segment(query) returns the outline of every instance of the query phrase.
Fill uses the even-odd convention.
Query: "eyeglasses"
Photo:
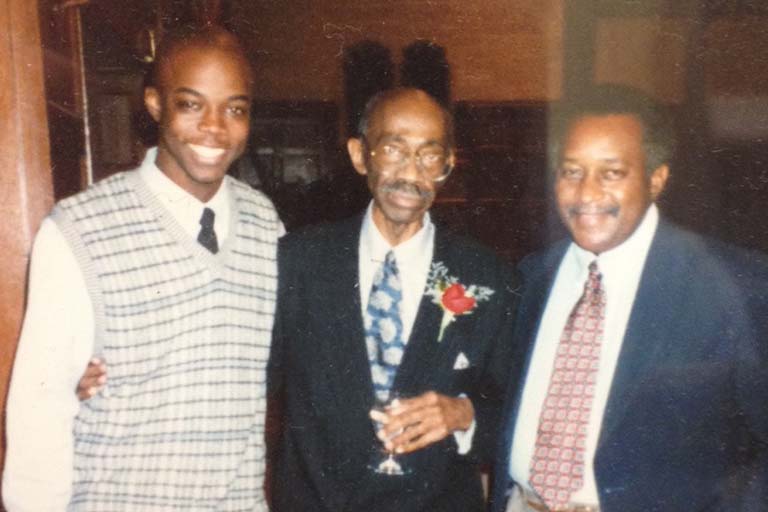
[[[370,150],[368,154],[376,166],[383,170],[398,170],[403,168],[414,158],[418,169],[429,179],[436,182],[444,181],[450,174],[453,167],[450,162],[450,155],[447,149],[439,143],[428,143],[412,151],[405,143],[394,141],[382,141]],[[367,141],[363,139],[367,147]]]

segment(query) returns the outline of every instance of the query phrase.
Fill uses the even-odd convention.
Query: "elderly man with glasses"
[[[364,215],[338,223],[318,226],[284,237],[279,248],[279,292],[268,387],[281,413],[280,439],[276,441],[273,498],[276,511],[482,511],[484,507],[479,467],[495,440],[500,402],[507,379],[511,349],[508,342],[516,299],[514,274],[488,250],[433,224],[428,213],[437,193],[455,164],[452,114],[424,92],[416,89],[395,89],[379,94],[368,103],[359,127],[359,137],[348,140],[348,150],[355,170],[366,178],[373,199]]]

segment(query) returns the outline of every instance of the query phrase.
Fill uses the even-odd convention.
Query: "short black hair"
[[[240,39],[234,33],[219,25],[181,25],[169,30],[164,34],[156,51],[148,85],[158,86],[159,74],[162,67],[174,53],[181,49],[193,46],[207,48],[221,48],[232,52],[242,57],[247,66],[247,70],[250,82],[253,75],[249,60]]]
[[[434,103],[443,113],[446,132],[446,140],[450,149],[455,148],[454,117],[452,111],[448,109],[445,105],[427,92],[421,89],[412,87],[398,87],[382,90],[369,99],[364,108],[359,121],[357,129],[357,136],[365,138],[369,128],[370,121],[374,115],[383,104],[409,94],[422,93],[431,99]]]
[[[667,109],[651,97],[635,89],[615,84],[600,84],[595,85],[562,100],[551,112],[550,127],[549,162],[552,169],[556,169],[560,159],[563,140],[572,124],[576,121],[587,116],[628,115],[634,117],[641,123],[643,136],[642,144],[646,163],[646,173],[650,175],[657,168],[665,164],[669,164],[676,147],[675,131]]]

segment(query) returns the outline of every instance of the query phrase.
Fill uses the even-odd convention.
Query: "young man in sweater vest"
[[[232,35],[218,28],[168,36],[158,53],[155,81],[145,92],[146,107],[159,125],[159,142],[137,170],[113,176],[58,204],[41,226],[32,252],[28,307],[14,367],[8,403],[8,446],[3,483],[3,500],[8,511],[267,510],[261,483],[264,471],[265,366],[268,358],[276,291],[276,241],[284,230],[271,203],[264,196],[225,174],[230,164],[242,154],[248,137],[252,76],[245,54]],[[93,354],[109,364],[109,383],[89,400],[79,403],[73,390]]]

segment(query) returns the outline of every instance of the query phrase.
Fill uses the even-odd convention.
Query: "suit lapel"
[[[541,255],[531,257],[531,267],[520,266],[523,277],[523,295],[516,316],[515,333],[513,339],[515,343],[525,344],[527,350],[521,350],[517,353],[525,354],[526,360],[519,373],[511,376],[509,383],[508,398],[514,396],[514,400],[508,401],[508,408],[503,418],[506,423],[503,453],[508,457],[510,452],[519,408],[530,365],[533,349],[543,313],[560,263],[569,245],[570,240],[560,243]]]
[[[395,378],[394,389],[400,392],[411,393],[420,391],[421,384],[429,377],[429,373],[426,369],[433,367],[435,359],[444,348],[445,338],[440,344],[437,341],[443,309],[432,302],[431,298],[422,294],[420,304],[406,348],[405,353]],[[440,229],[436,227],[432,262],[442,261],[451,269],[453,251],[451,250],[450,237]]]
[[[648,254],[627,326],[603,418],[598,448],[609,439],[611,433],[620,422],[632,404],[632,395],[643,388],[642,381],[653,376],[655,367],[664,350],[669,339],[668,334],[674,332],[675,312],[681,301],[685,301],[685,284],[679,276],[684,275],[673,270],[688,264],[680,259],[684,254],[669,246],[675,241],[661,221],[659,227]]]
[[[333,340],[326,340],[325,346],[332,352],[327,355],[337,369],[331,374],[338,377],[336,385],[337,396],[344,401],[345,406],[351,409],[369,410],[372,402],[373,386],[365,343],[359,285],[359,236],[362,219],[358,217],[345,223],[341,229],[335,249],[328,257],[327,269],[333,269],[326,277],[327,296],[329,300],[323,309],[327,312],[329,319],[335,322],[335,336]],[[350,383],[366,383],[363,385],[350,386]]]

